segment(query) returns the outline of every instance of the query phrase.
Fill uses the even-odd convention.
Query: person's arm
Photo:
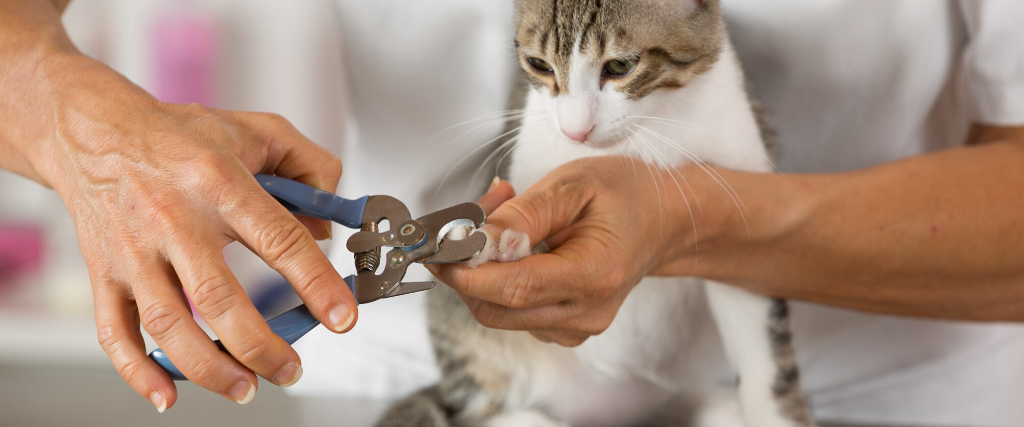
[[[719,245],[709,245],[696,274],[740,285],[760,293],[869,311],[940,318],[991,321],[1024,321],[1024,167],[1024,128],[977,127],[972,131],[970,145],[911,158],[873,168],[841,174],[772,176],[780,192],[755,199],[777,204],[772,209],[788,213],[768,224],[759,240],[745,245],[743,233],[733,233]],[[671,273],[694,270],[681,261],[667,267]],[[735,181],[748,182],[757,177],[737,176]],[[793,201],[794,209],[778,204]]]
[[[78,53],[63,30],[59,16],[68,1],[0,0],[0,141],[0,166],[53,188],[61,196],[73,218],[94,291],[98,340],[125,381],[162,411],[176,402],[176,390],[172,379],[148,358],[139,326],[143,326],[189,380],[242,404],[252,399],[259,375],[279,385],[291,385],[301,376],[300,358],[284,340],[272,333],[226,265],[222,250],[230,241],[241,241],[291,282],[314,315],[336,333],[349,329],[356,320],[356,304],[346,285],[313,239],[329,237],[329,222],[294,217],[260,187],[252,174],[260,172],[288,177],[333,192],[341,173],[340,160],[304,137],[285,120],[275,115],[217,110],[198,105],[163,104],[104,65]],[[221,352],[191,317],[185,293],[233,356]]]
[[[475,269],[458,266],[436,266],[438,277],[459,291],[482,324],[497,328],[531,330],[540,338],[572,346],[606,329],[629,290],[644,275],[699,276],[741,286],[758,293],[876,312],[952,319],[1024,321],[1024,128],[974,127],[969,145],[847,173],[825,174],[759,174],[716,169],[743,203],[739,207],[719,184],[700,168],[689,166],[662,172],[655,178],[632,170],[648,166],[617,158],[582,159],[554,171],[521,196],[509,199],[512,190],[504,183],[482,200],[490,209],[505,201],[488,218],[488,227],[526,231],[534,242],[547,238],[557,249],[512,263],[490,263]],[[675,186],[670,173],[681,183],[684,177],[688,185]]]

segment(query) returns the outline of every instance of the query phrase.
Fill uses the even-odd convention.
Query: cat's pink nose
[[[561,129],[563,134],[567,137],[573,140],[581,142],[585,141],[587,137],[593,129],[593,127],[588,128],[590,129],[579,131],[572,131],[565,129]]]

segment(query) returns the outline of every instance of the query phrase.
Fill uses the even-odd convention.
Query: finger
[[[583,258],[580,251],[586,250],[580,242],[570,240],[551,253],[533,255],[515,262],[503,263],[487,263],[474,268],[453,264],[438,265],[433,271],[438,278],[460,293],[488,302],[512,308],[528,308],[544,306],[588,296],[597,295],[609,289],[621,277],[606,267],[613,264]]]
[[[187,305],[181,301],[179,283],[167,265],[154,262],[140,265],[132,279],[133,289],[139,308],[141,323],[178,369],[189,379],[198,385],[244,405],[249,402],[255,394],[257,381],[255,375],[228,354],[221,351],[194,321]]]
[[[545,340],[567,346],[577,345],[588,337],[602,333],[615,317],[617,304],[606,304],[595,307],[586,307],[574,302],[564,302],[535,308],[515,309],[479,300],[460,294],[461,298],[479,323],[484,326],[495,329],[532,331],[530,333],[542,333]]]
[[[206,320],[226,348],[236,360],[252,371],[278,385],[289,386],[297,382],[302,373],[299,356],[281,337],[274,333],[250,301],[223,259],[222,253],[215,242],[197,242],[168,250],[168,258],[174,266],[183,285],[200,315]]]
[[[515,196],[515,192],[512,186],[508,181],[504,181],[497,177],[495,177],[488,190],[477,202],[484,208],[485,212],[489,215],[503,203]]]
[[[176,388],[170,376],[148,357],[140,329],[138,312],[134,299],[128,290],[123,285],[100,279],[95,281],[94,291],[95,311],[98,341],[123,379],[138,393],[149,400],[161,413],[176,402]]]
[[[483,326],[494,329],[515,330],[552,331],[565,327],[567,322],[576,314],[568,303],[563,303],[531,308],[515,309],[470,297],[460,293],[459,295],[476,320]]]
[[[299,181],[332,193],[336,191],[338,181],[342,173],[342,166],[340,160],[326,149],[313,142],[298,131],[287,119],[275,114],[227,111],[219,111],[223,114],[235,120],[249,131],[249,135],[263,150],[243,150],[239,153],[244,165],[253,173],[260,172],[274,174]]]
[[[326,221],[300,215],[293,215],[310,233],[315,240],[331,239],[333,234],[331,228],[333,224],[329,221]]]
[[[295,180],[331,193],[335,193],[342,171],[341,161],[335,156],[303,135],[287,120],[277,114],[226,112],[252,131],[251,135],[264,149],[265,157],[261,159],[242,154],[243,162],[252,174],[258,172],[272,174]],[[330,237],[330,222],[311,218],[301,218],[298,220],[305,225],[317,240]]]
[[[348,287],[313,238],[293,216],[257,185],[255,178],[250,178],[251,186],[235,189],[228,196],[229,206],[222,214],[234,238],[243,242],[290,283],[313,314],[330,329],[338,333],[347,331],[355,323],[357,316],[355,299]]]
[[[593,189],[586,181],[571,176],[565,177],[548,175],[525,193],[502,202],[488,217],[486,227],[491,228],[492,235],[500,235],[503,230],[513,230],[527,234],[532,242],[540,242],[575,221],[593,198]]]

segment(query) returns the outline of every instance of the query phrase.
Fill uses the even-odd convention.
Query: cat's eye
[[[617,59],[606,62],[603,73],[615,76],[624,76],[633,71],[636,66],[638,61],[634,59]]]
[[[528,57],[527,60],[531,67],[535,69],[536,71],[544,73],[549,73],[553,71],[553,67],[546,61],[539,58],[533,57]]]

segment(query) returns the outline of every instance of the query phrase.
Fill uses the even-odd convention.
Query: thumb
[[[505,229],[528,234],[531,245],[538,243],[557,233],[577,220],[592,197],[584,184],[574,181],[565,182],[544,180],[521,195],[506,200],[494,209],[489,215],[484,230],[493,236],[500,236]]]
[[[504,181],[496,176],[487,191],[478,201],[488,215],[494,212],[501,204],[516,196],[515,191],[512,186],[508,181]]]

